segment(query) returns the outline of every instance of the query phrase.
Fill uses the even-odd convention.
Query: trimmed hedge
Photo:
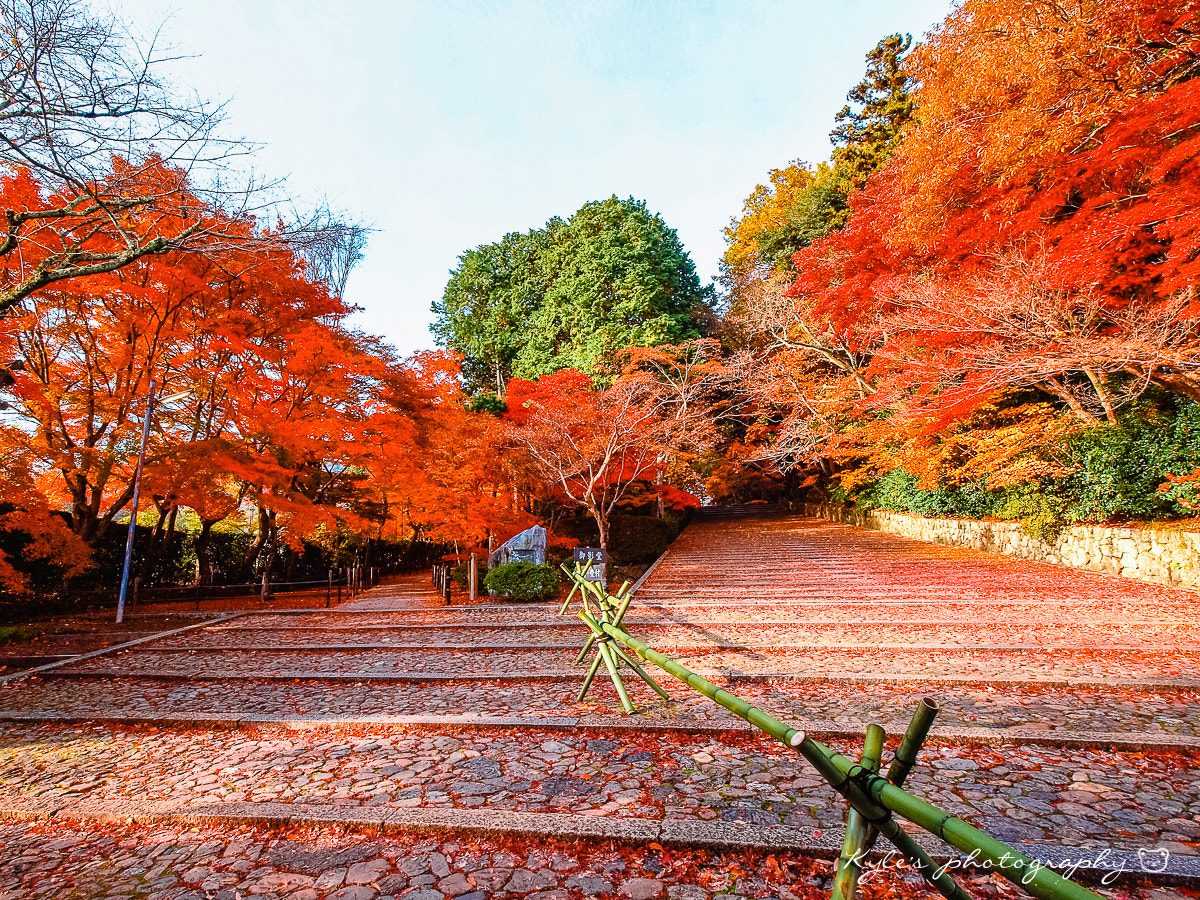
[[[507,596],[519,601],[545,600],[552,599],[558,595],[560,582],[558,574],[550,566],[540,565],[526,561],[516,561],[499,566],[489,572],[483,582],[485,589],[497,596]]]

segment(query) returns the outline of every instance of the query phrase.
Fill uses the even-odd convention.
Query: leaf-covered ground
[[[30,820],[3,825],[9,853],[0,868],[0,896],[40,896],[373,898],[399,895],[420,900],[501,894],[551,900],[598,895],[647,900],[828,896],[829,862],[744,848],[722,855],[641,841],[565,841],[421,836],[286,826],[286,810],[389,812],[397,823],[417,813],[494,814],[630,823],[678,823],[741,828],[752,837],[786,825],[837,843],[845,809],[835,794],[795,755],[665,675],[669,702],[630,682],[639,713],[624,717],[611,684],[601,678],[581,703],[574,657],[582,629],[550,604],[444,606],[416,581],[388,585],[338,609],[302,615],[251,614],[0,686],[0,812]],[[783,719],[820,731],[841,751],[853,752],[866,721],[883,723],[895,740],[919,697],[935,696],[943,711],[908,785],[915,793],[1009,842],[1052,842],[1082,849],[1163,849],[1178,857],[1200,854],[1200,684],[1195,677],[1200,597],[1194,592],[952,550],[802,519],[699,523],[687,531],[651,578],[626,620],[629,630]],[[271,809],[271,827],[172,825],[176,812]],[[925,889],[896,871],[880,871],[864,885],[863,897],[926,896]],[[97,825],[94,816],[142,809],[168,816],[163,826]],[[1017,896],[1017,890],[976,873],[969,887],[976,896]],[[1180,897],[1178,890],[1133,885],[1105,888],[1109,896]]]

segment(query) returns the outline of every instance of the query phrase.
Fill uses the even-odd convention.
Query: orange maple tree
[[[618,379],[608,390],[599,390],[585,374],[573,369],[564,369],[533,382],[515,379],[508,383],[508,439],[521,451],[540,480],[566,500],[584,507],[596,523],[601,547],[608,549],[609,521],[614,509],[639,481],[653,477],[658,472],[662,432],[662,414],[669,401],[665,394],[648,393],[639,379]]]
[[[849,223],[793,255],[796,277],[785,292],[764,291],[747,305],[760,353],[749,383],[768,411],[764,452],[788,464],[811,464],[820,459],[861,459],[980,426],[989,413],[1022,408],[1037,421],[1055,407],[1078,426],[1117,421],[1122,408],[1151,387],[1189,399],[1200,399],[1200,232],[1195,214],[1200,190],[1200,3],[1161,4],[1147,0],[1078,3],[1068,7],[1001,0],[968,0],[956,8],[905,63],[918,84],[917,115],[906,128],[890,162],[851,197]],[[1051,440],[1063,430],[1029,428],[1030,440]]]

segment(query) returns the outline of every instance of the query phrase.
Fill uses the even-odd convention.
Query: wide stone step
[[[0,688],[0,717],[62,717],[72,720],[115,715],[174,721],[194,716],[238,722],[254,718],[315,722],[365,717],[465,715],[475,717],[549,718],[567,720],[622,719],[631,727],[742,727],[742,720],[677,683],[663,679],[672,701],[662,701],[635,682],[629,685],[639,710],[637,716],[624,717],[612,686],[599,682],[583,704],[576,702],[579,677],[559,682],[435,682],[403,684],[374,681],[255,681],[252,691],[241,681],[218,679],[200,682],[119,678],[37,680]],[[862,732],[869,720],[879,722],[893,732],[902,730],[919,698],[932,695],[942,707],[937,720],[940,727],[987,729],[1001,736],[1015,730],[1052,736],[1060,731],[1112,734],[1138,733],[1200,737],[1200,690],[1141,690],[1107,684],[1067,687],[1021,682],[981,682],[949,685],[913,679],[888,684],[858,684],[825,680],[763,682],[743,681],[731,686],[738,695],[785,721],[815,723],[814,727]]]
[[[186,807],[215,803],[289,803],[339,809],[470,809],[699,823],[711,821],[838,830],[844,807],[833,790],[789,749],[759,734],[693,736],[677,732],[646,735],[626,731],[575,736],[526,728],[503,731],[452,730],[432,735],[379,725],[364,731],[265,729],[255,732],[195,729],[167,732],[137,728],[8,724],[0,727],[0,807],[14,814],[43,815],[66,804],[171,804]],[[1102,835],[1114,847],[1163,846],[1181,855],[1200,853],[1200,752],[1165,749],[1154,753],[1082,748],[945,746],[929,741],[906,785],[913,793],[1007,841],[1054,841],[1077,847]],[[854,752],[846,741],[832,744],[840,753]],[[1144,785],[1161,785],[1162,794],[1147,794]]]
[[[915,678],[932,675],[981,679],[1118,679],[1128,681],[1163,681],[1200,688],[1200,672],[1195,667],[1195,654],[1180,650],[1091,650],[1039,648],[998,650],[953,648],[942,650],[910,646],[846,648],[809,646],[793,648],[776,647],[737,651],[716,649],[676,654],[679,661],[710,680],[747,676],[866,677],[889,676]],[[340,677],[347,678],[403,675],[494,679],[572,676],[577,650],[569,647],[556,650],[425,650],[363,649],[296,651],[241,650],[215,651],[178,649],[160,652],[126,652],[72,663],[54,670],[57,676],[103,673],[126,676],[197,677]]]

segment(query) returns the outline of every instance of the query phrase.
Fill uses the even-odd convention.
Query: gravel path
[[[242,801],[352,806],[477,808],[649,819],[676,818],[837,829],[844,813],[822,780],[778,743],[758,735],[694,740],[683,734],[582,739],[531,729],[431,735],[395,728],[309,731],[266,729],[254,734],[226,730],[182,729],[166,733],[145,729],[9,725],[0,729],[0,807],[12,810],[34,809],[66,798],[129,803],[180,801],[187,804]],[[1200,752],[1122,753],[1102,750],[1062,751],[1045,748],[960,748],[932,743],[909,781],[911,790],[954,815],[969,818],[1003,841],[1056,840],[1066,845],[1138,847],[1148,843],[1191,854],[1200,836]],[[1157,784],[1158,795],[1142,789]]]
[[[0,897],[293,898],[448,900],[502,895],[564,900],[605,894],[630,900],[723,900],[828,896],[828,856],[839,843],[844,804],[791,753],[667,677],[668,702],[631,683],[639,714],[624,718],[611,685],[601,679],[580,703],[575,651],[585,632],[552,604],[444,606],[422,580],[381,587],[338,609],[292,614],[262,611],[0,686]],[[925,544],[804,518],[694,522],[654,572],[625,621],[631,632],[776,715],[815,731],[849,754],[868,720],[900,733],[916,698],[932,694],[942,705],[936,728],[907,784],[914,792],[1010,842],[1051,842],[1077,848],[1167,851],[1177,872],[1200,869],[1200,594]],[[888,871],[863,896],[918,896],[921,892]],[[503,838],[492,824],[516,816],[541,838]],[[1183,893],[1135,886],[1104,894],[1162,900]],[[727,858],[689,847],[738,835]],[[971,885],[980,896],[1016,896],[984,876]],[[768,854],[772,829],[805,851]],[[296,824],[345,821],[343,828]],[[449,828],[453,835],[406,832]]]
[[[19,715],[62,715],[73,719],[117,715],[164,719],[190,715],[217,717],[253,716],[314,721],[386,716],[455,715],[536,718],[558,717],[613,718],[622,715],[613,690],[596,688],[583,703],[576,702],[577,685],[491,682],[433,683],[415,685],[334,683],[319,681],[257,683],[251,692],[243,684],[226,682],[183,683],[122,678],[73,680],[41,679],[0,687],[0,717]],[[803,720],[861,731],[869,721],[877,721],[894,732],[903,728],[916,701],[923,696],[936,696],[942,708],[936,720],[941,727],[1005,729],[1029,727],[1111,734],[1145,732],[1200,737],[1200,690],[1171,692],[1005,685],[1000,689],[978,686],[956,686],[953,690],[916,680],[906,685],[855,685],[820,683],[744,684],[737,694],[784,720]],[[690,726],[739,724],[741,720],[706,699],[668,682],[673,701],[662,703],[641,687],[630,685],[640,704],[632,723]]]
[[[924,646],[941,648],[1004,647],[1044,647],[1048,648],[1178,650],[1200,655],[1200,621],[1156,624],[1121,622],[1093,623],[1047,622],[1038,626],[989,622],[923,624],[918,622],[747,624],[694,621],[685,624],[645,623],[630,619],[640,638],[662,652],[723,647],[767,648],[791,646],[803,647]],[[318,642],[353,647],[429,647],[432,640],[442,647],[578,647],[588,632],[582,624],[568,618],[534,627],[450,627],[423,629],[364,626],[333,629],[310,626],[296,627],[295,621],[280,620],[275,626],[248,627],[235,622],[156,642],[146,649],[160,651],[170,649],[320,649]]]
[[[744,852],[625,846],[606,841],[444,838],[415,834],[353,834],[337,828],[295,827],[283,831],[255,826],[129,826],[113,823],[51,823],[0,823],[0,839],[8,852],[0,877],[0,897],[25,900],[71,898],[146,898],[150,900],[243,900],[254,897],[300,900],[382,900],[386,897],[426,900],[459,897],[481,900],[491,896],[554,900],[599,896],[639,900],[737,900],[752,897],[777,897],[781,900],[823,900],[829,896],[832,864],[788,851]],[[864,878],[861,894],[866,899],[926,897],[911,874],[881,866]],[[1180,890],[1133,887],[1098,887],[1102,896],[1116,900],[1175,900],[1186,895]],[[1025,893],[985,874],[967,878],[966,888],[974,897],[1027,897]]]
[[[676,659],[705,677],[718,680],[742,674],[833,677],[894,675],[917,678],[926,675],[979,677],[984,679],[1113,678],[1175,681],[1200,688],[1196,654],[1182,651],[1095,651],[1030,649],[1020,652],[899,648],[761,648],[743,652],[679,653]],[[555,651],[467,650],[366,650],[266,652],[261,650],[225,651],[215,654],[183,649],[173,653],[124,651],[64,667],[62,673],[117,672],[130,676],[155,675],[219,677],[228,676],[296,677],[303,672],[359,677],[411,674],[498,678],[525,673],[570,673],[578,648],[566,647]]]

